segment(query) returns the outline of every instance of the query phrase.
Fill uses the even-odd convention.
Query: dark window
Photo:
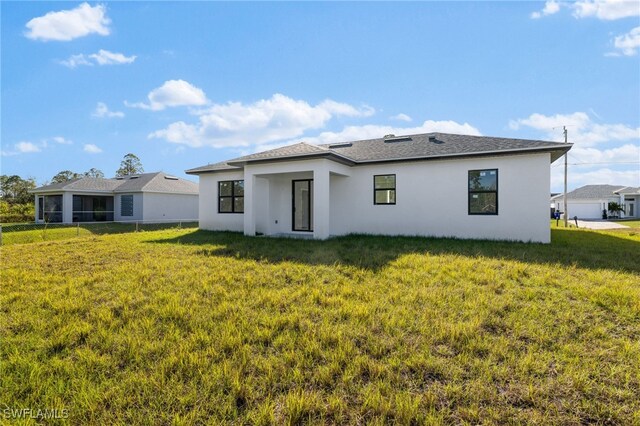
[[[488,169],[486,170],[472,170],[468,172],[468,192],[469,199],[468,214],[473,215],[498,215],[498,169]]]
[[[51,196],[44,196],[44,221],[49,222],[62,222],[63,199],[62,195],[55,195]]]
[[[396,177],[395,173],[390,175],[374,175],[374,205],[392,205],[396,204]]]
[[[121,216],[125,217],[129,216],[133,216],[133,195],[121,195]]]
[[[244,180],[237,180],[235,181],[219,181],[218,208],[219,213],[244,213]]]
[[[44,220],[44,198],[43,196],[39,196],[38,199],[38,220]]]

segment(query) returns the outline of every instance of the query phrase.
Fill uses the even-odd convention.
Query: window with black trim
[[[468,206],[468,215],[498,215],[498,169],[487,169],[485,170],[470,170],[468,173],[468,195],[469,199]]]
[[[244,180],[235,180],[233,181],[219,181],[218,206],[218,213],[244,213]]]
[[[374,205],[396,205],[396,174],[391,174],[389,175],[374,175]]]

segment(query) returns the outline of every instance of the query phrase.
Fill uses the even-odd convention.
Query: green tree
[[[83,175],[84,177],[97,178],[103,178],[105,177],[104,173],[100,170],[95,168],[91,168],[90,170],[86,171]]]
[[[26,204],[33,203],[33,195],[28,192],[30,190],[36,187],[35,179],[31,178],[24,179],[16,175],[2,175],[0,178],[0,198],[10,204]]]
[[[67,182],[67,181],[81,177],[81,175],[77,173],[67,170],[63,170],[55,175],[52,179],[51,182],[52,184],[59,183]]]
[[[608,211],[611,213],[616,214],[622,212],[624,212],[624,208],[619,203],[615,202],[609,202],[608,205]]]
[[[116,172],[116,176],[124,176],[134,174],[139,174],[144,172],[142,164],[139,158],[135,154],[129,153],[124,156],[119,169]]]

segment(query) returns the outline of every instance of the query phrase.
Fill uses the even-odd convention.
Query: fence
[[[5,224],[0,226],[0,245],[6,245],[75,238],[97,235],[126,233],[188,228],[197,228],[199,223],[195,220],[156,221],[96,222],[80,222],[71,224],[55,223],[35,223]]]

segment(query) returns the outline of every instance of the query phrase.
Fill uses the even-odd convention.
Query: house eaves
[[[553,152],[558,151],[561,153],[554,158],[552,157],[551,162],[553,162],[559,158],[573,146],[573,144],[564,144],[563,146],[555,147],[536,147],[505,150],[485,151],[458,153],[444,154],[440,154],[429,156],[403,157],[384,159],[360,160],[356,162],[356,165],[370,164],[394,162],[449,159],[487,156],[499,156],[523,154],[531,152]]]

